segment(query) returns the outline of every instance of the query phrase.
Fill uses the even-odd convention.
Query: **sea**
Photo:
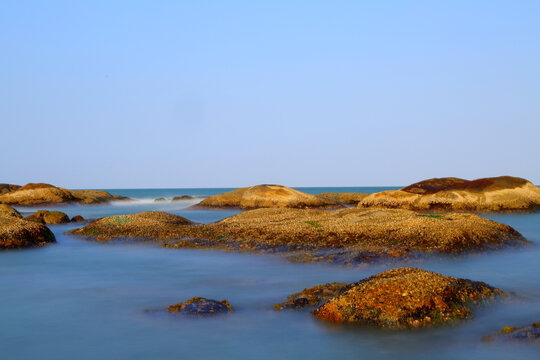
[[[512,226],[533,243],[532,247],[450,258],[425,260],[417,266],[444,274],[486,282],[511,294],[492,304],[474,308],[474,318],[454,324],[427,329],[394,331],[362,326],[338,325],[318,321],[307,311],[273,311],[273,305],[284,301],[287,295],[318,284],[336,281],[356,281],[396,266],[380,265],[354,267],[326,264],[298,264],[289,262],[279,255],[262,255],[199,249],[164,249],[153,243],[120,241],[101,243],[65,234],[82,224],[49,225],[58,242],[42,248],[0,252],[0,360],[173,359],[247,359],[476,359],[540,359],[540,345],[482,342],[482,337],[500,330],[504,326],[522,326],[540,320],[540,212],[525,214],[492,214],[483,216]],[[67,205],[48,207],[68,214],[91,218],[153,210],[170,212],[200,223],[211,223],[239,212],[235,210],[195,210],[190,208],[204,197],[230,190],[222,188],[179,189],[105,189],[113,194],[128,196],[133,200],[94,205]],[[163,310],[168,306],[195,296],[200,296],[218,300],[227,299],[236,311],[217,317],[196,319],[174,316]],[[374,192],[396,188],[390,187],[343,187],[297,188],[307,193],[336,192]],[[156,197],[170,198],[181,195],[194,196],[191,200],[155,202]],[[18,207],[25,216],[42,208]]]

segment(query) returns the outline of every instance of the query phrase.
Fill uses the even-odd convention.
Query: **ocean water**
[[[424,330],[391,331],[355,326],[332,325],[313,319],[308,312],[274,312],[272,305],[282,301],[289,294],[320,283],[335,281],[355,281],[387,269],[384,265],[350,269],[334,265],[289,263],[279,256],[242,254],[212,250],[166,249],[143,243],[98,243],[66,235],[66,231],[79,226],[72,224],[49,226],[57,238],[57,243],[43,248],[0,252],[0,359],[296,359],[301,358],[320,359],[535,359],[540,357],[540,348],[526,345],[483,343],[480,338],[507,325],[524,325],[540,319],[540,213],[491,215],[487,217],[513,226],[534,243],[532,247],[457,258],[426,260],[420,267],[445,274],[484,281],[513,294],[489,306],[475,309],[475,318],[453,325]],[[145,189],[141,190],[111,190],[111,192],[132,197],[136,201],[103,205],[81,206],[71,205],[54,207],[69,214],[91,217],[151,210],[169,211],[203,223],[214,222],[237,212],[226,210],[191,210],[187,208],[199,200],[155,204],[152,199],[185,194],[203,196],[219,193],[224,189]],[[203,319],[187,319],[171,316],[161,309],[194,296],[229,300],[236,310],[229,315]],[[381,189],[356,188],[347,189],[312,189],[308,192],[339,191],[373,192]]]

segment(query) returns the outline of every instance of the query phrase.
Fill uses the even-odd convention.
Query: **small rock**
[[[213,314],[227,313],[233,310],[232,306],[228,302],[227,300],[217,301],[218,300],[207,299],[203,297],[194,297],[184,302],[169,306],[167,309],[169,312],[178,313],[185,315],[198,316],[215,315]]]

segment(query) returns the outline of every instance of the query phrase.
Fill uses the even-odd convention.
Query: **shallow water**
[[[506,344],[500,345],[481,342],[479,338],[506,325],[524,325],[540,319],[540,213],[531,214],[493,215],[488,217],[514,227],[536,245],[531,248],[450,259],[425,261],[420,267],[450,275],[484,281],[517,295],[475,311],[475,318],[456,325],[417,331],[386,331],[355,326],[334,326],[314,320],[308,313],[274,312],[271,305],[283,300],[290,293],[321,283],[332,281],[355,281],[384,270],[388,267],[345,268],[338,266],[310,264],[291,264],[276,256],[228,253],[212,250],[165,249],[146,244],[102,244],[63,235],[76,224],[50,226],[57,238],[57,244],[38,249],[0,252],[0,359],[207,359],[224,358],[247,359],[337,358],[344,359],[454,359],[471,358],[478,359],[539,358],[539,347]],[[64,206],[60,208],[71,216],[78,214],[91,217],[158,209],[176,213],[198,222],[213,222],[236,212],[228,211],[186,210],[192,202],[164,203],[140,201],[124,204],[88,206]],[[144,313],[144,309],[157,310],[194,296],[227,299],[237,309],[233,314],[207,319],[183,319],[161,311]]]

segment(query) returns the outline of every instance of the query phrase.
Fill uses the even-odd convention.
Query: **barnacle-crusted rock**
[[[341,203],[349,205],[356,205],[370,194],[364,193],[337,193],[327,192],[325,193],[321,193],[317,195],[317,196],[330,201],[338,203]]]
[[[471,214],[452,213],[443,215],[421,214],[412,211],[395,209],[363,209],[355,208],[332,211],[297,209],[277,209],[259,209],[241,213],[212,224],[183,227],[183,240],[167,245],[173,247],[182,247],[213,246],[248,249],[303,250],[354,248],[362,253],[394,253],[399,257],[406,256],[408,252],[420,252],[454,254],[475,251],[501,248],[507,246],[529,244],[518,232],[509,226]]]
[[[323,199],[314,195],[304,193],[294,189],[279,185],[259,185],[250,187],[243,188],[212,196],[200,202],[197,206],[201,207],[224,208],[230,207],[244,209],[267,208],[337,208],[342,206],[330,200]]]
[[[173,305],[172,305],[167,308],[169,312],[192,316],[205,316],[226,313],[233,311],[233,307],[229,303],[227,300],[220,301],[209,299],[202,297],[194,297],[186,301]]]
[[[116,195],[112,195],[105,191],[87,190],[70,190],[43,183],[29,183],[22,187],[14,188],[8,192],[0,193],[0,203],[19,205],[47,205],[71,202],[75,202],[85,204],[90,204],[107,202],[113,200],[123,200],[128,198]]]
[[[530,182],[521,178],[507,176],[477,179],[472,181],[456,178],[438,178],[426,180],[413,184],[399,190],[385,191],[369,195],[360,202],[358,206],[363,207],[398,208],[424,211],[428,210],[441,211],[451,210],[492,212],[501,211],[533,211],[540,208],[540,189]]]
[[[71,222],[69,218],[65,213],[58,211],[39,210],[31,215],[25,218],[27,219],[25,220],[37,222],[45,224],[58,224]]]
[[[353,284],[346,290],[329,300],[313,312],[314,316],[320,319],[335,322],[356,322],[396,329],[414,327],[423,327],[441,324],[453,320],[469,318],[473,315],[469,304],[486,302],[496,296],[506,294],[501,290],[490,286],[485,283],[441,275],[437,273],[416,268],[406,268],[389,270],[362,280]]]
[[[69,231],[72,233],[96,238],[98,240],[110,240],[116,238],[160,239],[165,239],[178,238],[183,234],[181,230],[183,226],[191,224],[191,221],[179,216],[163,212],[151,211],[153,212],[144,212],[126,215],[117,215],[102,218],[82,228]]]
[[[25,220],[17,217],[9,216],[4,217],[0,216],[0,249],[9,249],[18,248],[37,247],[45,245],[56,241],[53,234],[45,225]]]
[[[494,334],[483,337],[483,341],[498,341],[515,342],[530,343],[540,345],[540,322],[535,322],[530,325],[525,326],[521,327],[505,326],[498,332]]]

